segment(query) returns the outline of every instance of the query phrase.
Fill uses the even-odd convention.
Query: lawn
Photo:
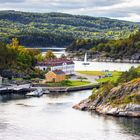
[[[95,76],[103,76],[104,74],[104,72],[100,71],[77,71],[78,73],[83,74]]]
[[[80,86],[89,84],[91,83],[87,81],[83,81],[77,80],[75,81],[71,81],[66,84],[66,86]]]
[[[112,72],[107,72],[112,74],[112,76],[100,78],[101,79],[97,79],[97,82],[101,83],[110,81],[113,82],[117,81],[117,80],[119,77],[121,73],[122,72],[114,71]],[[107,74],[105,72],[101,71],[78,71],[78,73],[89,75],[94,76],[104,76]]]
[[[73,80],[67,80],[57,83],[47,83],[48,86],[53,87],[70,87],[81,86],[90,84],[91,83],[87,81]]]

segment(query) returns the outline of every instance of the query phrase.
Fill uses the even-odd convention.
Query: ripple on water
[[[76,103],[77,103],[83,99],[87,98],[91,93],[90,89],[89,91],[74,92],[68,94],[50,95],[46,95],[41,98],[33,98],[17,100],[13,100],[5,103],[1,103],[0,108],[0,140],[28,140],[26,139],[33,140],[100,140],[98,139],[105,140],[139,140],[140,134],[140,120],[138,119],[115,118],[113,117],[100,115],[95,113],[85,112],[75,110],[71,107]]]

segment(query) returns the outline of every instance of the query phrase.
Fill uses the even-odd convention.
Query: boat
[[[39,88],[34,91],[27,93],[26,96],[35,97],[41,97],[42,96],[44,92],[43,92],[42,88]]]
[[[88,63],[87,60],[87,53],[85,53],[84,61],[83,65],[90,65],[89,61]]]

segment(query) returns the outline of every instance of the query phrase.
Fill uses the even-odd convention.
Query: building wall
[[[51,71],[58,69],[62,70],[66,75],[74,74],[74,64],[70,64],[72,65],[67,65],[57,66],[51,67]]]
[[[50,71],[51,72],[48,72],[45,76],[46,81],[49,82],[60,82],[64,80],[65,80],[65,74],[57,75]]]
[[[60,82],[65,80],[65,74],[60,74],[62,75],[56,75],[56,79],[55,82]]]

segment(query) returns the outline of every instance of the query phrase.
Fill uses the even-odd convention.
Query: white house
[[[69,75],[74,74],[74,69],[75,65],[73,61],[63,58],[54,58],[56,59],[45,60],[42,62],[38,62],[36,66],[36,68],[40,69],[41,70],[45,70],[43,71],[50,70],[52,71],[57,70],[63,70],[61,71],[65,72],[66,75]]]

